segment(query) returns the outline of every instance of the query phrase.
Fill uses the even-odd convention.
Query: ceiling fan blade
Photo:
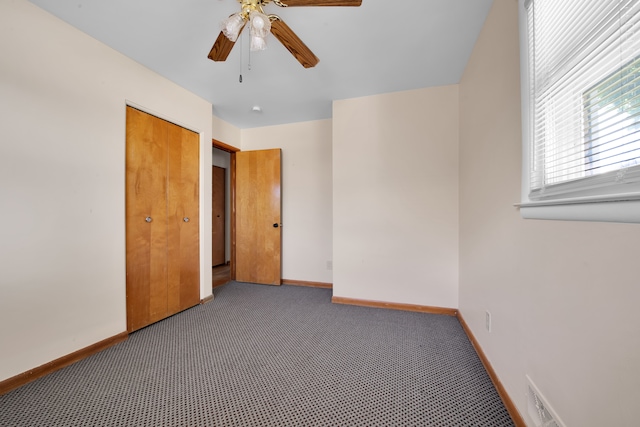
[[[221,62],[226,60],[228,56],[235,44],[236,43],[229,40],[221,31],[207,57],[212,60]],[[244,25],[240,31],[241,33],[244,27]]]
[[[280,3],[290,7],[305,6],[351,6],[356,7],[361,6],[362,0],[280,0]],[[278,4],[277,2],[274,4]]]
[[[319,60],[315,55],[290,28],[286,23],[279,19],[276,19],[271,22],[271,32],[305,68],[311,68],[318,64]]]

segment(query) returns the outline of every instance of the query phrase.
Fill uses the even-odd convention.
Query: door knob
[[[282,224],[274,223],[273,226],[275,228],[282,227]]]
[[[184,217],[183,220],[186,224],[188,222],[191,220],[187,217]]]
[[[152,222],[152,217],[149,216],[145,218],[145,221],[148,223]]]

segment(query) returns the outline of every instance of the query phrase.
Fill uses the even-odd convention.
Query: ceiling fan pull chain
[[[239,83],[241,83],[243,82],[242,71],[242,45],[243,37],[241,33],[240,38],[240,48],[239,71]]]

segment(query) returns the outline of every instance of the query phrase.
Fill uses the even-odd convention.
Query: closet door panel
[[[154,171],[153,182],[149,184],[149,191],[153,206],[152,220],[150,224],[152,231],[150,245],[151,243],[151,281],[149,301],[150,316],[148,324],[153,323],[170,315],[167,302],[168,291],[167,286],[167,276],[168,272],[167,251],[168,238],[167,233],[167,181],[168,177],[166,164],[168,153],[167,148],[168,136],[168,123],[153,117],[149,116],[153,122],[153,139],[150,143],[149,157],[154,166],[149,165]]]
[[[199,303],[200,288],[199,283],[199,266],[200,262],[199,251],[199,135],[183,128],[174,125],[170,131],[169,155],[168,166],[169,171],[168,208],[168,272],[168,281],[169,293],[168,298],[169,310],[174,313],[193,306]]]
[[[167,150],[166,139],[167,135],[166,128],[138,110],[127,108],[126,161],[126,237],[127,257],[126,270],[127,292],[127,329],[130,331],[138,329],[167,316],[167,294],[166,279],[167,273],[166,250],[167,244],[166,191],[167,171],[166,166]]]

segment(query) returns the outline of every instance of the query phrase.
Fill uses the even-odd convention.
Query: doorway
[[[216,288],[229,282],[232,278],[231,272],[233,259],[232,254],[232,230],[233,219],[231,213],[231,200],[233,192],[232,167],[234,156],[238,149],[223,143],[214,139],[212,151],[212,183],[213,187],[212,200],[212,266],[213,280],[212,287]]]
[[[216,267],[227,264],[226,249],[226,219],[227,215],[226,210],[226,196],[227,192],[226,184],[227,180],[226,175],[228,168],[219,167],[214,165],[212,168],[212,257],[212,267]]]
[[[225,238],[226,254],[226,265],[230,268],[214,267],[213,287],[235,280],[266,284],[278,285],[282,283],[281,275],[282,271],[281,254],[282,237],[281,230],[281,149],[267,149],[243,152],[234,147],[213,139],[213,149],[214,167],[218,160],[222,166],[226,166],[226,194],[225,198],[226,224]],[[243,191],[238,193],[238,179],[242,183]],[[266,231],[264,220],[269,224]]]

